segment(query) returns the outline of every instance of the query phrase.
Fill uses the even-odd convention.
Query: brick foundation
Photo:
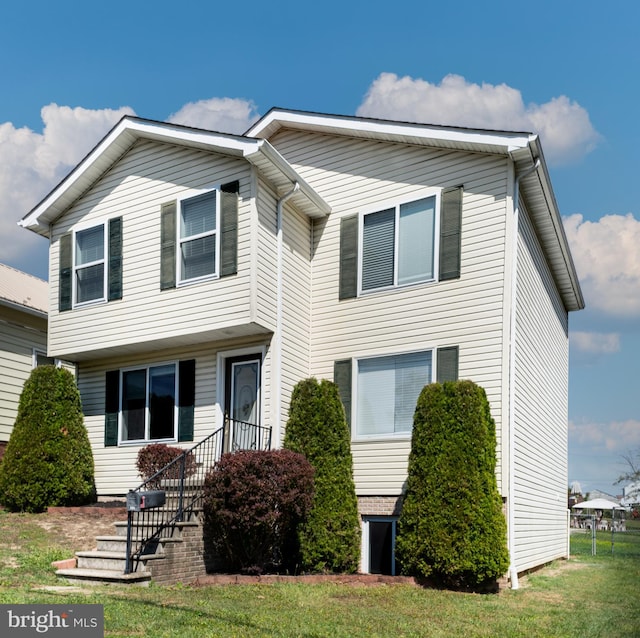
[[[360,516],[399,516],[402,505],[402,496],[358,496],[358,509]]]
[[[182,542],[172,543],[166,543],[164,549],[165,559],[156,561],[150,561],[149,568],[151,569],[153,581],[159,584],[168,585],[179,583],[191,583],[206,576],[206,569],[204,555],[204,548],[202,527],[198,516],[194,521],[177,526],[175,533]]]

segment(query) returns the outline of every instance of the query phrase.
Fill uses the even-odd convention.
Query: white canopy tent
[[[590,510],[624,510],[625,508],[615,502],[600,498],[590,500],[577,503],[572,506],[572,509],[581,510],[587,509]]]

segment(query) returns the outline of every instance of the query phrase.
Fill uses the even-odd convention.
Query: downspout
[[[290,191],[285,194],[277,201],[276,218],[277,257],[276,324],[276,328],[273,343],[273,400],[275,408],[275,415],[273,436],[274,448],[280,448],[281,422],[281,407],[282,401],[281,397],[282,379],[282,335],[283,313],[283,259],[284,255],[283,226],[282,220],[284,203],[301,188],[297,180]]]
[[[512,254],[511,285],[510,340],[509,381],[509,490],[508,513],[508,543],[510,559],[510,580],[512,589],[519,589],[518,571],[515,559],[515,509],[514,504],[515,482],[515,400],[516,336],[518,253],[519,201],[519,188],[520,180],[528,176],[540,166],[540,159],[537,158],[534,165],[516,177],[514,181],[514,208],[513,217],[514,241]]]

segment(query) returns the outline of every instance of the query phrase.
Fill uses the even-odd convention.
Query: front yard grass
[[[224,636],[305,637],[360,637],[385,636],[424,637],[457,637],[597,638],[604,636],[631,637],[640,635],[640,531],[616,535],[613,556],[610,533],[598,533],[597,556],[591,557],[591,538],[584,534],[572,536],[572,560],[559,561],[521,580],[519,591],[505,590],[497,595],[483,595],[424,589],[407,585],[368,586],[290,583],[196,587],[187,586],[136,588],[104,587],[79,589],[58,583],[48,562],[72,555],[71,548],[59,544],[58,540],[36,524],[38,515],[16,515],[0,511],[0,603],[95,603],[105,605],[105,636],[115,638],[136,636],[158,638],[173,636],[184,638]]]

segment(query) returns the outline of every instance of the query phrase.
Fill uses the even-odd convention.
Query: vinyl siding
[[[282,368],[280,414],[272,416],[274,424],[280,421],[281,429],[278,435],[274,434],[274,442],[283,442],[292,389],[299,381],[309,376],[311,316],[311,221],[285,201],[282,218],[283,240]],[[259,284],[256,294],[259,315],[267,318],[275,327],[277,310],[277,263],[278,255],[276,233],[278,197],[264,181],[260,180],[258,194],[259,223],[257,228],[259,249],[257,250],[258,274],[257,280]],[[275,402],[272,409],[278,410]]]
[[[20,313],[10,309],[0,308],[0,442],[8,441],[17,416],[19,401],[24,385],[32,370],[34,348],[46,354],[47,344],[46,319],[41,319]]]
[[[78,385],[81,395],[85,421],[94,456],[96,487],[99,496],[121,495],[140,484],[141,480],[135,467],[138,452],[146,443],[134,443],[111,447],[104,447],[105,371],[139,366],[144,367],[157,363],[196,359],[196,374],[194,428],[194,442],[168,444],[189,449],[221,426],[222,378],[218,379],[217,359],[219,354],[242,349],[258,350],[268,344],[264,342],[233,341],[222,344],[202,344],[196,348],[167,350],[142,357],[138,356],[82,363],[78,370]],[[261,414],[268,414],[270,403],[269,387],[271,372],[270,357],[268,353],[263,363],[263,384],[261,394]],[[267,418],[262,424],[270,425]]]
[[[282,441],[284,437],[284,428],[287,420],[292,390],[299,381],[310,376],[311,303],[311,221],[285,204],[283,215],[283,241],[284,245],[283,258],[284,264],[283,275],[283,355],[281,401],[281,418],[282,429],[280,436]]]
[[[54,227],[51,254],[52,311],[50,317],[50,355],[82,359],[113,348],[134,349],[147,342],[155,348],[172,343],[195,343],[206,335],[210,338],[218,331],[247,325],[257,319],[251,313],[251,226],[255,212],[250,169],[246,162],[224,156],[149,142],[139,142],[68,211]],[[210,187],[240,179],[238,246],[238,275],[160,291],[160,205],[186,193],[189,189]],[[78,227],[98,223],[117,216],[123,216],[123,300],[87,306],[62,313],[57,312],[58,269],[58,244],[61,235]]]
[[[515,444],[514,469],[515,475],[513,500],[516,559],[517,569],[521,571],[567,555],[567,513],[566,488],[568,484],[567,449],[568,423],[568,318],[525,210],[521,208],[518,243],[515,402]]]
[[[331,217],[315,222],[312,275],[311,373],[320,378],[332,378],[334,360],[414,351],[451,345],[460,346],[460,377],[472,379],[486,389],[500,434],[503,336],[504,262],[506,225],[507,161],[502,158],[295,132],[283,131],[270,140],[299,172],[333,206]],[[355,214],[362,208],[414,194],[418,196],[427,188],[443,188],[464,184],[462,230],[462,275],[459,280],[414,285],[392,291],[371,293],[356,299],[338,301],[339,245],[340,218]],[[405,437],[373,441],[354,441],[352,445],[356,490],[359,495],[396,495],[401,493],[406,476],[410,439]]]

